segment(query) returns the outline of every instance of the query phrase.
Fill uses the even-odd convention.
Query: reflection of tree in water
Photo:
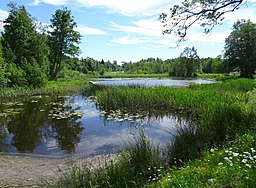
[[[52,127],[53,131],[54,131],[58,134],[55,136],[56,142],[57,140],[58,146],[62,149],[60,150],[65,150],[69,152],[71,152],[75,150],[75,148],[80,141],[80,135],[84,128],[80,125],[82,125],[82,122],[76,122],[76,119],[72,119],[70,118],[68,119],[63,119],[53,122]]]
[[[48,114],[47,111],[40,111],[41,108],[45,108],[45,101],[41,100],[40,101],[32,103],[27,103],[19,114],[8,123],[8,129],[9,133],[13,134],[12,143],[12,145],[16,147],[18,151],[23,152],[33,152],[33,151],[38,144],[41,143],[42,139],[42,134],[44,133],[39,129],[48,125],[46,123]]]
[[[75,149],[75,148],[80,141],[80,135],[84,128],[82,126],[82,122],[80,121],[76,121],[80,118],[77,116],[73,116],[72,118],[68,118],[56,120],[52,121],[52,128],[55,133],[56,131],[56,136],[53,137],[55,138],[57,143],[61,150],[64,150],[69,152],[73,152]],[[64,107],[63,108],[63,109],[65,112],[75,110],[79,110],[77,109],[72,109],[72,107],[68,105]],[[68,101],[71,103],[72,103],[72,101]]]

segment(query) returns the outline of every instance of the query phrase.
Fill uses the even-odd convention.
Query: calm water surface
[[[148,87],[159,86],[164,86],[179,87],[183,87],[187,86],[191,84],[208,84],[215,83],[216,81],[212,79],[188,79],[190,80],[184,79],[160,79],[152,78],[144,79],[146,78],[140,79],[130,79],[117,78],[113,79],[98,79],[97,82],[104,85],[127,85],[140,85]]]
[[[93,155],[119,151],[122,149],[123,143],[130,141],[139,129],[143,128],[146,134],[152,139],[161,143],[165,143],[169,141],[171,137],[169,131],[173,132],[181,124],[186,124],[186,119],[178,116],[165,113],[148,114],[146,111],[139,114],[127,114],[119,112],[111,112],[110,115],[98,108],[94,100],[89,97],[77,95],[71,96],[57,96],[53,97],[47,96],[43,97],[39,96],[16,101],[8,101],[0,102],[0,151],[7,153],[26,153],[39,155],[56,156],[74,155],[89,156]],[[148,83],[152,84],[153,80],[149,79],[144,79],[144,84]],[[110,80],[100,81],[110,85]],[[124,84],[123,80],[117,79],[118,82]],[[127,80],[129,84],[135,80]],[[116,78],[111,82],[116,84]],[[164,80],[160,80],[160,83],[165,83]],[[191,82],[182,80],[183,83]]]

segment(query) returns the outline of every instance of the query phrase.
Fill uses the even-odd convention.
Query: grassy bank
[[[256,135],[255,131],[250,131],[245,134],[241,136],[237,136],[234,141],[226,144],[224,148],[213,147],[210,149],[206,150],[201,158],[193,161],[189,162],[181,168],[173,167],[170,172],[166,173],[161,177],[161,181],[148,185],[148,187],[159,187],[163,188],[172,187],[193,187],[197,188],[204,187],[256,187],[256,150],[255,145]]]
[[[2,99],[6,98],[21,97],[25,96],[42,95],[64,94],[72,93],[78,91],[83,90],[87,87],[88,87],[89,78],[85,76],[79,76],[75,77],[70,77],[59,79],[56,81],[48,81],[46,85],[46,86],[39,88],[28,88],[24,87],[10,88],[0,88],[0,98]]]

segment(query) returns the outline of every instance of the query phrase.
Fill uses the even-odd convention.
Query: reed
[[[102,168],[97,168],[93,170],[89,168],[81,169],[76,166],[73,166],[69,177],[65,177],[60,183],[59,181],[58,187],[68,187],[72,188],[83,187],[89,187],[87,188],[96,187],[108,188],[111,187],[142,187],[151,181],[154,181],[156,174],[160,172],[162,168],[160,166],[163,162],[161,157],[160,150],[159,146],[151,143],[145,135],[142,129],[139,133],[132,138],[130,142],[125,144],[124,148],[126,152],[120,154],[118,158],[114,159],[106,166]]]

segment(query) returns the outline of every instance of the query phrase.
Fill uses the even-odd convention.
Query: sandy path
[[[41,158],[29,156],[13,156],[2,154],[0,152],[0,187],[46,187],[47,183],[52,185],[55,181],[56,182],[69,173],[72,165],[75,164],[78,166],[85,166],[89,167],[94,168],[100,164],[103,165],[114,156],[99,156],[91,158],[84,159],[72,158],[61,159],[55,158]]]

